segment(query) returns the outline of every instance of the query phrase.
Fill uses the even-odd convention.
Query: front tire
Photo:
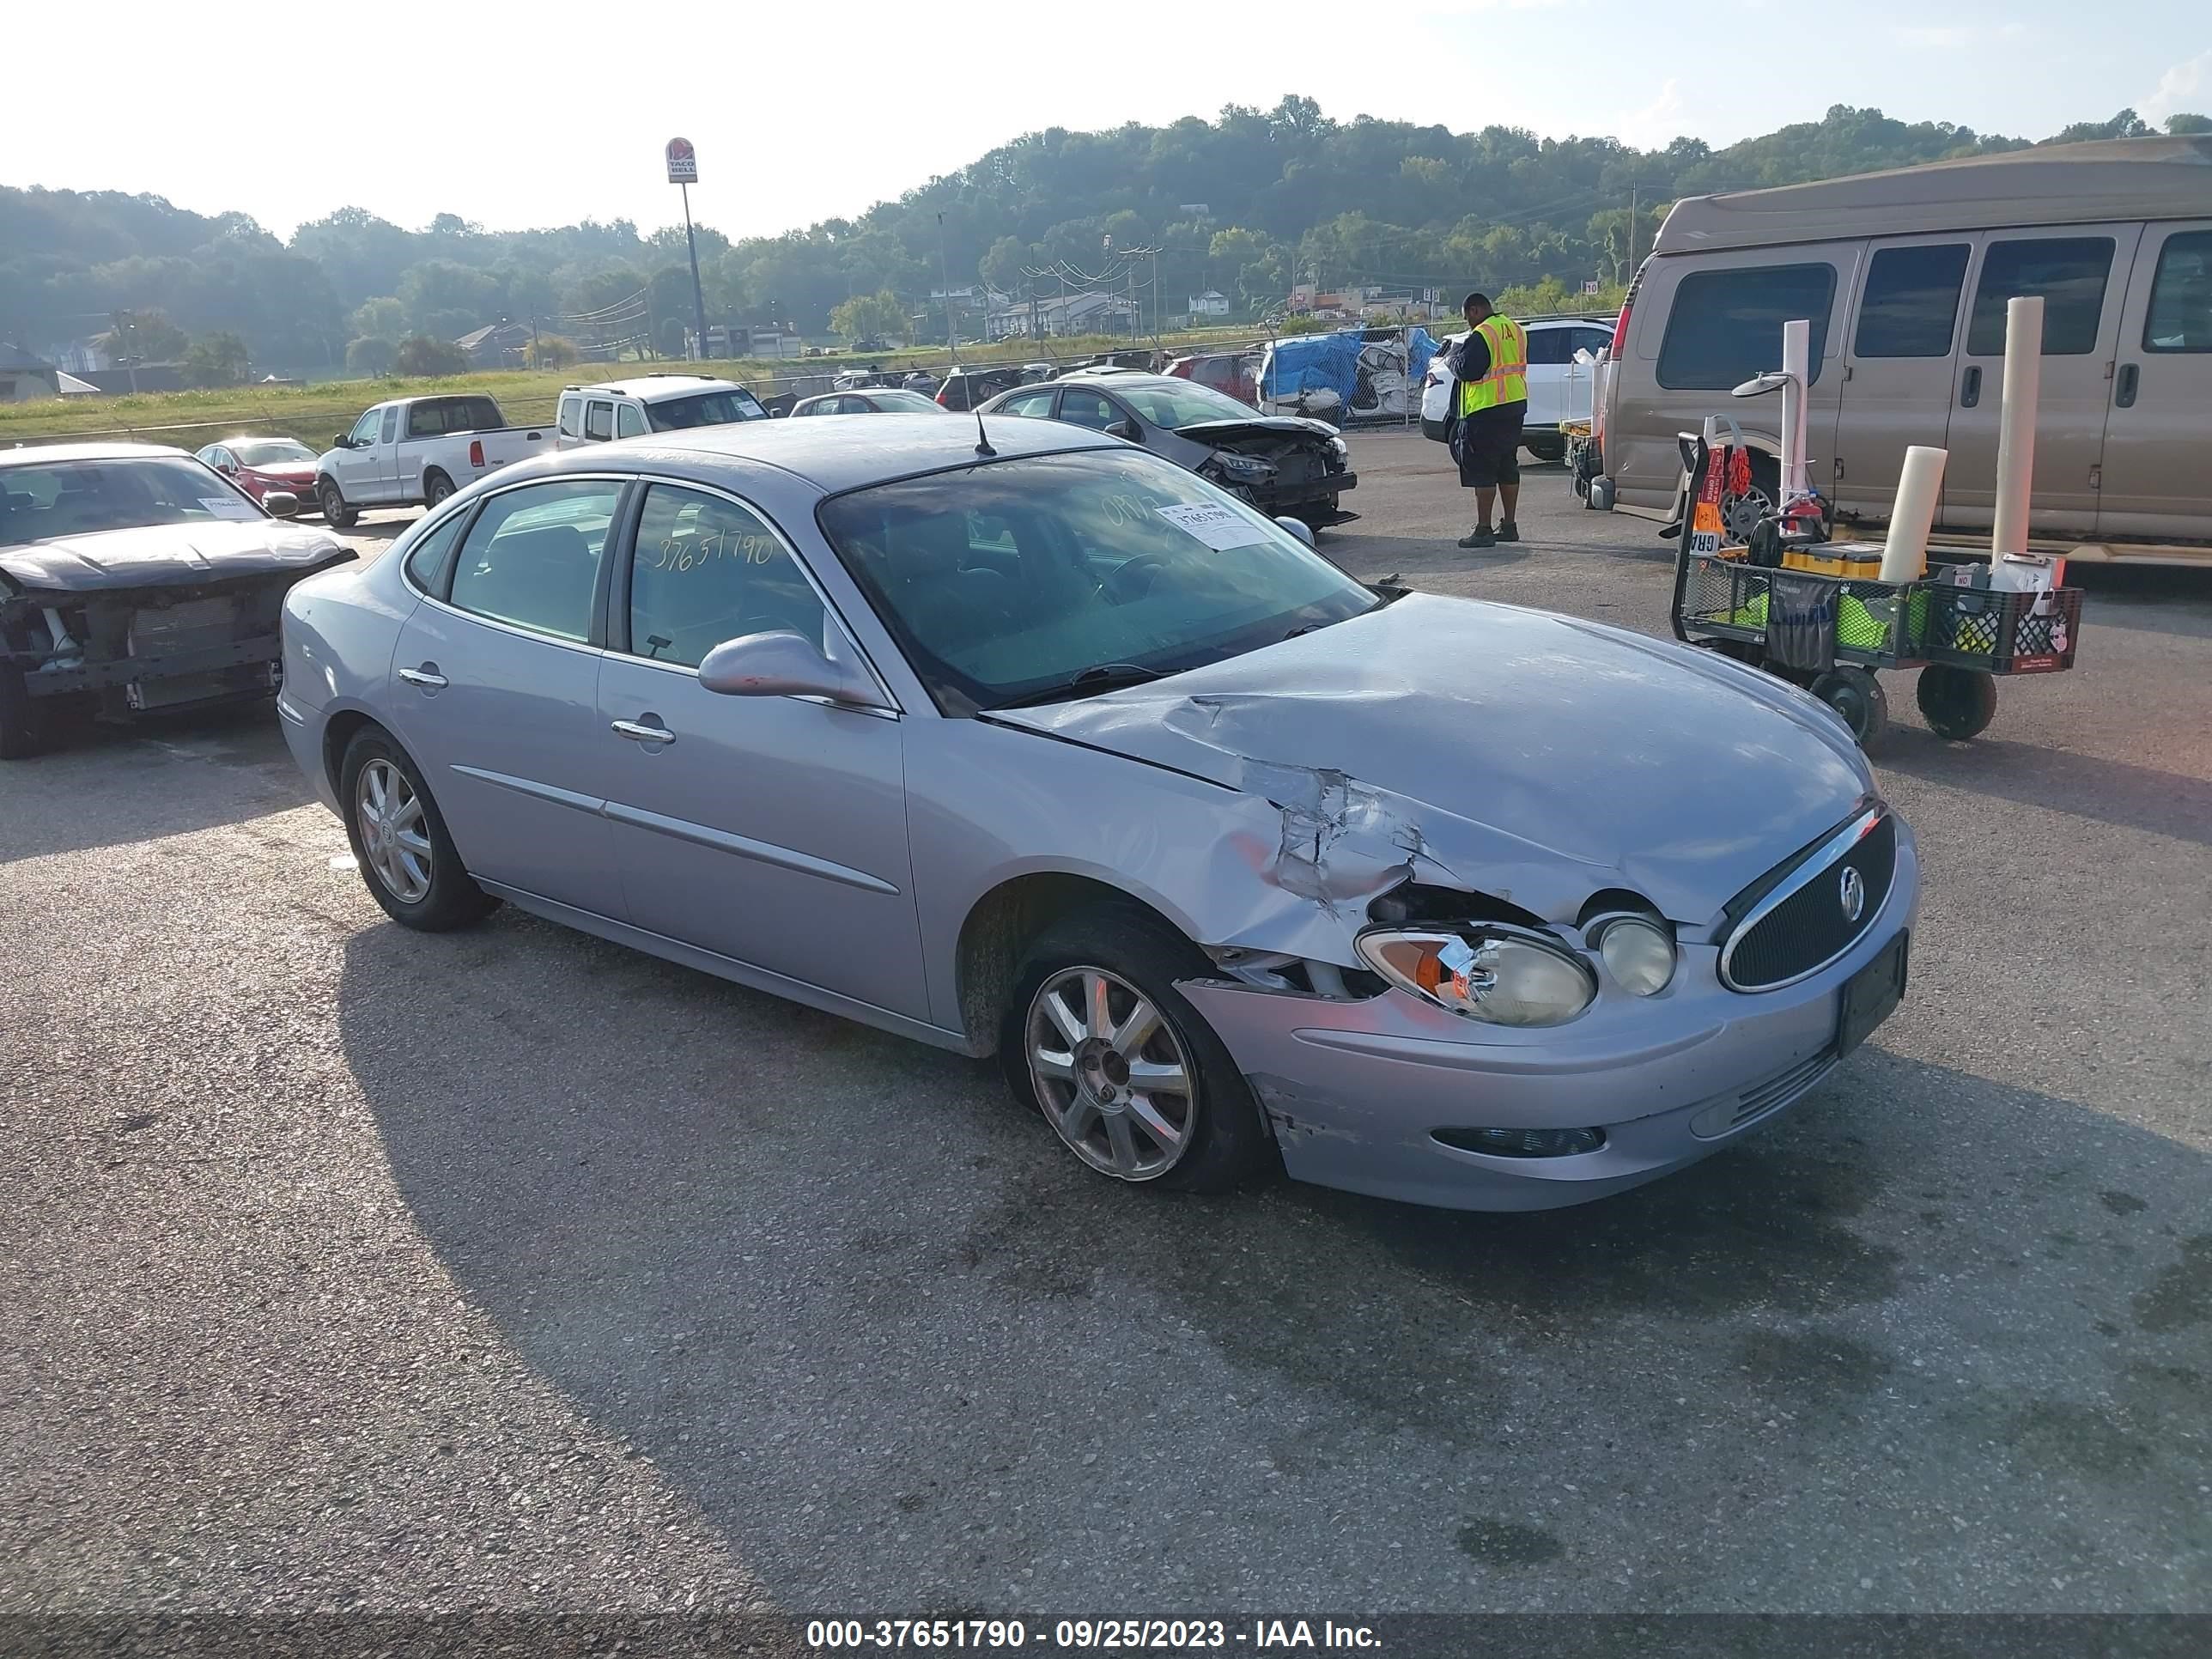
[[[0,760],[25,759],[37,753],[41,746],[42,732],[35,720],[21,671],[0,665]]]
[[[433,469],[424,475],[425,507],[434,509],[454,493],[455,487],[450,478],[440,470]]]
[[[348,837],[364,882],[375,901],[395,921],[422,932],[442,932],[469,925],[489,912],[499,902],[470,879],[422,775],[402,748],[380,726],[364,726],[348,744],[341,764],[339,799],[344,807]]]
[[[1886,695],[1875,674],[1857,665],[1843,665],[1819,676],[1808,688],[1812,695],[1828,705],[1844,721],[1863,749],[1879,740],[1887,725]]]
[[[1000,1059],[1015,1098],[1040,1113],[1072,1152],[1095,1171],[1126,1183],[1196,1193],[1222,1193],[1272,1173],[1280,1164],[1249,1087],[1221,1041],[1176,988],[1176,981],[1212,971],[1203,954],[1158,921],[1130,907],[1106,904],[1081,910],[1048,927],[1029,948],[1002,1018]]]
[[[350,528],[358,520],[357,509],[347,503],[336,481],[326,477],[320,481],[318,487],[318,500],[326,523],[337,529]]]

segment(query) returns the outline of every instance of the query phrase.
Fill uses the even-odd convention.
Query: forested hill
[[[1026,135],[859,217],[734,243],[703,227],[699,240],[708,307],[716,316],[822,331],[830,308],[851,296],[887,290],[915,310],[935,283],[942,211],[956,284],[977,272],[1004,290],[1022,291],[1025,270],[1059,261],[1093,270],[1105,235],[1120,246],[1157,245],[1163,310],[1180,311],[1184,295],[1213,287],[1247,313],[1281,301],[1293,279],[1451,287],[1620,278],[1629,255],[1631,196],[1640,207],[1634,246],[1646,249],[1667,203],[1686,194],[1788,183],[2017,147],[2024,141],[1847,107],[1717,151],[1692,138],[1644,152],[1603,137],[1553,141],[1499,127],[1467,134],[1389,120],[1331,120],[1312,100],[1291,96],[1268,112],[1231,105],[1216,118],[1080,134],[1055,128]],[[681,229],[643,235],[627,220],[514,233],[489,233],[447,214],[414,231],[346,207],[279,240],[240,213],[204,217],[148,196],[0,188],[0,338],[37,348],[98,337],[117,312],[135,319],[141,356],[181,350],[183,337],[239,336],[259,368],[317,367],[355,355],[368,368],[404,333],[450,339],[501,319],[541,319],[550,331],[644,291],[651,328],[690,313]],[[2148,129],[2126,111],[2115,119],[2070,127],[2056,139],[2139,135]],[[2202,116],[2170,121],[2174,131],[2212,130]]]

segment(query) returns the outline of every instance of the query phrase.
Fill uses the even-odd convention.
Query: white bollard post
[[[1779,508],[1809,494],[1809,468],[1806,451],[1806,404],[1809,377],[1809,320],[1793,320],[1784,325],[1782,370],[1789,378],[1782,391],[1782,419]]]
[[[1905,451],[1898,490],[1894,500],[1879,573],[1881,581],[1899,585],[1917,580],[1924,574],[1926,546],[1939,501],[1948,452],[1941,448],[1911,445]]]
[[[2026,553],[2029,537],[2029,507],[2033,466],[2045,301],[2041,296],[2016,296],[2008,301],[1996,468],[1991,556],[1993,569],[2007,553]]]

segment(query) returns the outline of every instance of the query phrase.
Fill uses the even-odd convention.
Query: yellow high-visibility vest
[[[1500,404],[1526,401],[1528,350],[1526,331],[1512,319],[1495,313],[1478,325],[1475,331],[1482,337],[1490,355],[1489,370],[1477,380],[1460,382],[1457,410],[1462,416]]]

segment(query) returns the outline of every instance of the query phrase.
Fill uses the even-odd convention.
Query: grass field
[[[515,424],[550,423],[562,386],[580,382],[687,367],[678,362],[584,363],[562,370],[494,372],[447,378],[366,380],[293,386],[253,385],[198,391],[0,404],[0,447],[64,441],[126,439],[195,449],[228,435],[287,434],[321,451],[368,406],[388,398],[451,392],[489,392]],[[922,347],[887,353],[805,359],[722,361],[698,366],[702,371],[741,380],[765,397],[784,388],[779,382],[830,375],[857,363],[942,369],[949,356],[945,347]],[[1078,358],[1132,343],[1124,337],[1101,336],[1000,343],[960,349],[963,363]],[[1248,326],[1162,336],[1161,344],[1174,350],[1254,339],[1255,331]]]

